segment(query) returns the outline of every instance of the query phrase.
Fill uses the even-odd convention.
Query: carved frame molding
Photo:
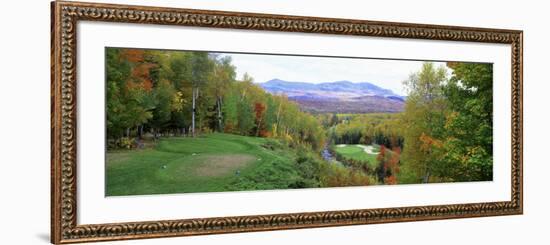
[[[51,243],[66,243],[147,238],[258,231],[397,222],[519,214],[523,214],[523,105],[522,101],[523,31],[373,21],[278,15],[186,9],[55,1],[51,5],[51,142]],[[292,32],[317,33],[382,37],[511,44],[511,76],[512,82],[511,105],[512,143],[511,201],[406,207],[277,214],[230,217],[206,218],[84,225],[77,225],[77,176],[76,172],[77,132],[77,93],[77,25],[79,21],[121,22],[132,23],[171,25]]]

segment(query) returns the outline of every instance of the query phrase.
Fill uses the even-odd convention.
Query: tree
[[[254,110],[253,106],[256,100],[266,93],[260,88],[256,85],[253,84],[253,78],[246,73],[243,76],[242,80],[238,82],[237,86],[237,90],[239,93],[239,97],[237,105],[238,111],[238,127],[240,134],[245,135],[249,135],[255,126],[255,119]]]
[[[251,104],[251,102],[245,97],[238,102],[238,126],[240,134],[245,135],[249,135],[254,126],[255,126],[254,121],[254,115],[253,110]]]
[[[154,90],[154,94],[156,101],[156,105],[153,110],[153,116],[149,122],[151,126],[155,129],[155,135],[157,134],[158,130],[167,126],[167,124],[171,118],[173,106],[173,99],[176,94],[173,84],[166,80],[162,80],[157,85]]]
[[[185,133],[186,121],[185,110],[185,106],[187,102],[182,91],[177,91],[174,87],[174,92],[171,103],[171,118],[172,124],[182,135]]]
[[[441,151],[445,153],[444,163],[454,181],[471,181],[492,180],[492,145],[493,140],[492,133],[493,116],[492,89],[493,73],[491,64],[469,63],[461,63],[451,62],[447,64],[453,71],[448,83],[445,87],[444,92],[449,101],[449,105],[453,112],[448,115],[444,128],[445,133],[442,143]]]
[[[186,52],[167,52],[159,51],[159,58],[161,61],[161,78],[171,82],[175,91],[172,101],[172,109],[170,126],[175,128],[183,134],[186,132],[186,128],[190,128],[191,116],[190,112],[191,108],[190,100],[192,93],[192,86],[191,82],[192,78],[192,74],[191,59],[192,53]]]
[[[272,137],[273,135],[273,127],[276,122],[276,113],[278,106],[274,98],[275,97],[270,94],[266,94],[266,109],[263,121],[264,126],[265,134],[264,136],[268,137]]]
[[[196,123],[196,113],[197,99],[200,93],[200,89],[207,83],[210,73],[213,67],[213,63],[209,58],[207,52],[191,52],[191,56],[190,60],[191,66],[191,72],[192,94],[192,136],[195,137]]]
[[[401,151],[399,147],[395,147],[397,148],[393,148],[389,158],[385,163],[384,168],[391,174],[384,179],[384,183],[387,184],[393,185],[398,183],[398,181],[397,177],[400,172],[399,164],[400,160],[400,155]]]
[[[107,130],[107,137],[113,139],[122,137],[127,124],[123,120],[125,116],[125,100],[122,89],[125,85],[128,76],[129,76],[131,67],[129,62],[120,58],[121,49],[106,49],[106,74],[107,79],[106,84],[107,90],[106,90]]]
[[[388,170],[386,164],[387,159],[386,148],[384,145],[380,145],[380,150],[378,154],[376,159],[378,162],[378,164],[376,170],[376,174],[380,183],[384,183],[384,180],[387,176],[388,178]]]
[[[338,117],[336,113],[333,113],[331,118],[330,123],[330,124],[328,125],[333,126],[337,125],[339,121]]]
[[[123,136],[130,137],[130,129],[141,125],[149,120],[152,116],[151,110],[154,106],[154,101],[151,92],[153,83],[150,72],[156,65],[147,59],[147,52],[142,50],[130,49],[108,49],[106,57],[107,63],[107,130],[108,137],[115,138],[119,138]]]
[[[259,102],[257,102],[254,104],[254,108],[255,116],[257,130],[256,131],[256,136],[260,136],[260,132],[263,130],[262,127],[262,121],[264,117],[266,106],[263,104]]]
[[[223,94],[235,80],[236,73],[235,70],[236,69],[231,63],[231,56],[224,56],[220,58],[215,58],[215,65],[212,73],[209,85],[209,89],[211,90],[211,93],[215,98],[216,107],[217,129],[220,133],[224,129],[223,124],[223,115],[222,111],[223,103]]]
[[[443,133],[443,126],[445,122],[445,114],[447,110],[447,104],[443,92],[443,87],[446,81],[446,71],[444,67],[440,67],[436,68],[432,63],[424,63],[420,72],[412,74],[404,83],[408,90],[408,95],[403,114],[402,119],[404,142],[404,147],[402,156],[404,172],[408,175],[399,177],[403,182],[408,183],[429,182],[434,169],[442,163],[440,152],[434,150],[436,140],[428,140],[440,138]]]
[[[224,102],[222,106],[222,110],[224,115],[224,132],[233,132],[238,124],[238,107],[240,99],[239,98],[239,94],[235,86],[233,84],[224,95]]]

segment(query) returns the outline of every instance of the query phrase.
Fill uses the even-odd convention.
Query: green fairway
[[[193,138],[187,137],[177,137],[161,139],[155,147],[150,149],[119,151],[111,151],[107,152],[106,177],[106,196],[172,193],[210,192],[239,190],[282,189],[290,188],[296,183],[302,180],[294,162],[295,157],[293,152],[284,147],[265,147],[271,140],[263,138],[214,133]]]
[[[348,158],[361,161],[368,161],[370,167],[375,168],[377,164],[377,154],[371,154],[367,153],[363,147],[366,147],[363,145],[339,145],[334,148],[336,152],[340,154],[346,158]],[[373,148],[373,153],[377,153],[379,151],[379,147],[377,146],[372,146]]]

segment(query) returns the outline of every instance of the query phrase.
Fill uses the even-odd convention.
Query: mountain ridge
[[[370,82],[353,82],[346,80],[342,80],[331,82],[315,83],[311,83],[295,81],[287,81],[275,78],[258,85],[271,94],[285,94],[289,99],[294,101],[300,106],[302,110],[319,113],[335,112],[340,113],[362,113],[385,112],[399,112],[403,110],[405,98],[407,97],[396,94],[392,90],[381,87]]]
[[[317,90],[322,91],[345,92],[352,92],[366,94],[389,96],[400,96],[389,89],[383,88],[371,82],[352,82],[348,80],[342,80],[330,82],[315,83],[311,83],[296,81],[288,81],[276,78],[263,83],[258,83],[261,87],[269,91],[303,92],[308,91],[313,91]],[[298,90],[300,91],[293,91]]]

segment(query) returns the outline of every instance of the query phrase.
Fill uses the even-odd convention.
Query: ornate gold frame
[[[523,213],[523,185],[522,174],[523,150],[522,55],[523,31],[434,25],[310,17],[184,9],[56,1],[51,3],[51,144],[51,243],[66,243],[195,235],[255,231],[382,223],[519,214]],[[84,225],[77,225],[77,181],[76,168],[77,134],[76,77],[77,25],[78,21],[124,22],[131,23],[172,25],[293,32],[318,33],[382,37],[461,41],[511,44],[511,77],[512,87],[511,120],[512,126],[511,201],[407,207],[277,214],[231,217],[206,218]]]

